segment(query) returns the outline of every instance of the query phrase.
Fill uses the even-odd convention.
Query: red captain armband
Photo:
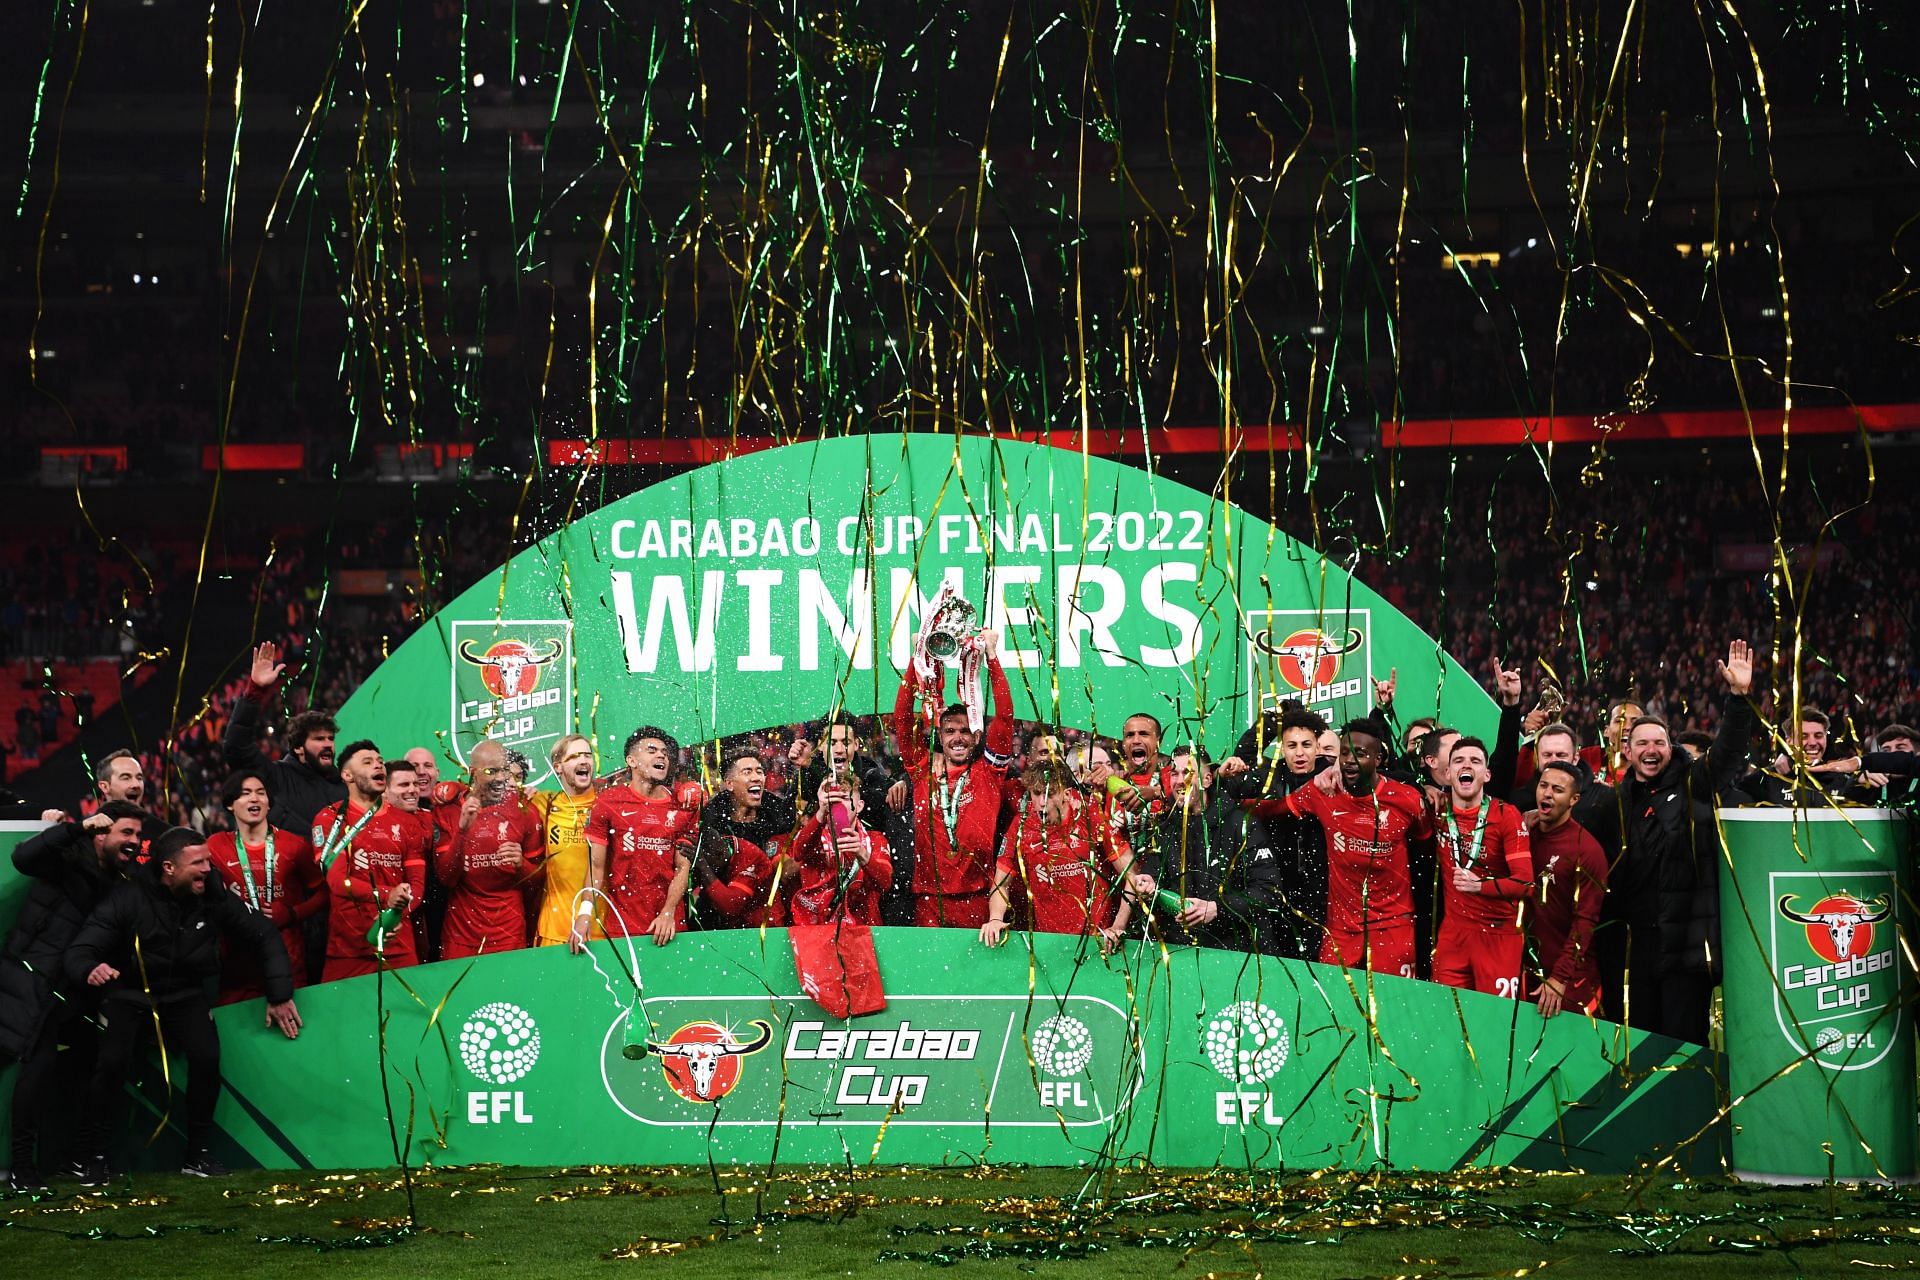
[[[436,807],[459,803],[463,801],[468,791],[467,785],[457,781],[445,780],[435,783],[429,794],[430,803]]]
[[[705,802],[705,794],[699,782],[689,779],[676,784],[672,791],[676,807],[686,810],[696,812],[702,808]]]

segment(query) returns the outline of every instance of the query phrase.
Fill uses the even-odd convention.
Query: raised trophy
[[[971,731],[978,733],[984,728],[983,653],[972,641],[978,635],[976,607],[962,596],[949,582],[944,581],[923,615],[924,622],[917,641],[914,661],[916,672],[923,681],[931,683],[938,664],[958,658],[960,665],[959,700],[967,709]]]

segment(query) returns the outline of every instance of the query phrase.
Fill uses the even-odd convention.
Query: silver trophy
[[[949,583],[943,582],[928,610],[923,628],[923,642],[926,654],[932,660],[944,662],[958,655],[967,641],[976,633],[977,610],[974,605],[956,592]]]
[[[971,730],[977,734],[984,726],[983,656],[978,646],[970,643],[978,633],[976,608],[948,583],[944,581],[923,615],[924,623],[917,642],[914,664],[921,680],[930,684],[942,663],[958,658],[960,663],[959,698],[966,709]]]

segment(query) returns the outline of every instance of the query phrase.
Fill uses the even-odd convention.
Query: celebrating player
[[[491,738],[477,743],[469,753],[470,787],[451,826],[442,826],[434,854],[434,872],[450,893],[442,933],[442,957],[451,959],[520,948],[527,945],[526,898],[527,888],[540,877],[545,854],[543,821],[516,784],[506,748]]]
[[[682,840],[696,831],[702,798],[698,786],[690,783],[676,789],[672,782],[679,743],[664,730],[650,725],[637,728],[626,740],[624,751],[629,781],[602,789],[590,810],[585,836],[589,852],[587,888],[606,895],[610,905],[603,924],[609,937],[648,935],[661,947],[686,927],[685,902],[692,865],[692,849]],[[576,909],[568,940],[574,953],[583,949],[590,935],[593,914],[590,901],[583,901]]]
[[[313,817],[312,844],[329,892],[330,910],[323,981],[374,973],[379,967],[398,968],[418,963],[413,929],[401,922],[424,892],[431,835],[416,817],[384,804],[385,762],[372,741],[360,739],[341,750],[339,772],[348,792],[346,801],[322,809]]]
[[[589,852],[585,837],[586,823],[597,793],[595,785],[595,753],[591,739],[581,734],[564,734],[549,751],[549,760],[560,791],[537,791],[528,798],[543,823],[542,838],[546,851],[544,892],[535,925],[535,945],[558,945],[568,941],[574,917],[574,899],[588,877]],[[588,932],[591,939],[605,937],[594,902],[583,903],[594,916]]]
[[[222,803],[234,820],[234,831],[213,833],[206,842],[213,863],[225,885],[276,926],[288,956],[293,984],[300,987],[306,978],[304,922],[327,908],[326,884],[311,846],[303,835],[273,828],[268,819],[272,798],[265,778],[256,772],[242,771],[228,777],[222,789]],[[229,948],[223,954],[219,1005],[263,995],[262,977],[250,950]]]
[[[1518,809],[1485,793],[1490,774],[1484,742],[1464,736],[1453,743],[1447,758],[1449,796],[1437,831],[1445,910],[1436,942],[1433,977],[1444,984],[1517,1000],[1520,994],[1523,945],[1521,910],[1532,885],[1532,856],[1527,832]]]
[[[968,641],[984,656],[995,709],[980,752],[963,705],[948,706],[936,716],[937,755],[929,750],[926,720],[915,709],[922,698],[931,709],[943,704],[945,668],[936,663],[924,684],[911,667],[903,677],[896,701],[894,723],[901,759],[912,780],[915,848],[914,881],[916,923],[922,926],[952,926],[976,929],[987,922],[997,820],[1015,743],[1009,685],[997,655],[998,637],[984,630]]]
[[[1044,761],[1030,766],[1021,779],[1026,791],[1018,806],[1018,816],[1001,847],[987,921],[980,928],[980,939],[990,947],[1005,941],[1013,883],[1025,890],[1035,932],[1098,936],[1102,950],[1111,951],[1120,941],[1131,906],[1123,898],[1116,913],[1113,888],[1129,871],[1132,858],[1120,815],[1088,803],[1077,791],[1063,766]]]
[[[1372,719],[1350,721],[1339,734],[1339,765],[1320,772],[1311,786],[1300,788],[1283,801],[1292,814],[1316,818],[1326,832],[1329,870],[1326,935],[1318,956],[1321,962],[1412,978],[1415,972],[1414,910],[1409,871],[1409,839],[1429,839],[1432,824],[1417,789],[1379,776],[1390,732]]]

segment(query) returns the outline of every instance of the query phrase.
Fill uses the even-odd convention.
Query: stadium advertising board
[[[1136,944],[1107,959],[1075,938],[1043,934],[988,951],[966,930],[875,930],[889,1002],[881,1012],[840,1021],[800,995],[784,930],[683,934],[666,948],[600,943],[586,957],[549,947],[407,970],[302,991],[308,1033],[292,1043],[264,1031],[253,1002],[219,1011],[229,1085],[218,1114],[231,1159],[270,1166],[348,1167],[389,1163],[394,1154],[381,1106],[379,1014],[385,1011],[388,1091],[417,1160],[540,1164],[831,1161],[932,1164],[981,1159],[1067,1165],[1105,1155],[1179,1165],[1458,1167],[1475,1163],[1617,1171],[1711,1127],[1716,1098],[1707,1051],[1571,1015],[1543,1021],[1530,1006],[1397,978],[1374,979],[1304,963]],[[648,998],[636,1003],[621,962],[638,971]],[[1713,1134],[1686,1157],[1718,1155]],[[637,1059],[623,1050],[634,1037],[651,1044]]]

